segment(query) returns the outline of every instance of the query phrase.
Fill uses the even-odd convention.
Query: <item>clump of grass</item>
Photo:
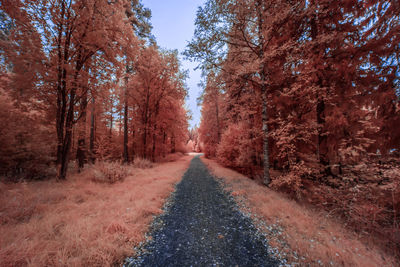
[[[92,181],[102,183],[114,183],[118,181],[123,181],[129,174],[128,167],[118,162],[108,162],[102,161],[104,162],[98,162],[93,166],[92,170],[93,172]]]
[[[134,160],[133,165],[134,168],[146,169],[153,168],[154,165],[150,160],[138,157],[137,156]]]
[[[172,153],[165,156],[166,157],[160,158],[157,160],[160,162],[173,162],[178,160],[185,155],[184,153],[180,152],[175,152],[177,153]]]

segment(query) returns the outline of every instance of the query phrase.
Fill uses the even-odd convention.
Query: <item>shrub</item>
[[[138,157],[137,156],[134,160],[133,165],[134,168],[146,169],[151,168],[153,167],[153,163],[150,160]]]
[[[221,141],[217,148],[216,155],[218,160],[223,166],[230,167],[237,167],[237,162],[236,162],[240,152],[240,142],[241,130],[238,125],[232,125],[221,135]]]
[[[259,151],[258,152],[253,149],[256,143],[260,140],[258,136],[254,133],[253,133],[246,123],[240,123],[236,125],[230,125],[223,133],[221,137],[221,141],[217,148],[216,156],[218,161],[223,165],[227,167],[234,168],[241,171],[250,174],[253,178],[253,170],[257,165],[261,155]]]
[[[93,173],[92,180],[96,182],[103,183],[115,183],[115,182],[124,180],[124,178],[128,176],[129,172],[127,166],[125,166],[118,162],[107,162],[103,161],[101,162],[97,162],[93,167]]]
[[[180,152],[175,152],[177,153],[172,153],[167,155],[164,157],[159,159],[158,161],[161,162],[173,162],[179,160],[184,154]]]

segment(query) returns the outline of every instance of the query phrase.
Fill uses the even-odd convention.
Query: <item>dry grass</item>
[[[159,214],[166,199],[172,191],[175,183],[179,181],[189,164],[191,157],[185,156],[174,162],[157,165],[150,169],[129,168],[130,175],[120,182],[112,184],[93,182],[93,171],[90,167],[82,173],[74,175],[64,182],[47,181],[13,184],[0,183],[0,266],[111,266],[121,261],[124,257],[133,253],[132,247],[144,240],[144,234],[147,230],[153,215]]]
[[[288,199],[281,194],[271,190],[260,184],[232,170],[222,167],[213,161],[203,157],[202,159],[216,176],[223,178],[232,191],[232,195],[239,201],[244,201],[251,211],[254,214],[268,225],[277,225],[283,229],[282,234],[276,238],[283,239],[289,245],[291,252],[287,251],[290,260],[299,262],[294,255],[293,251],[304,258],[300,260],[300,265],[309,265],[314,266],[318,265],[329,266],[396,266],[396,260],[390,255],[384,254],[378,247],[373,244],[367,244],[359,239],[356,234],[348,231],[343,225],[330,219],[328,214],[320,212],[318,213],[298,204],[294,201]],[[270,239],[271,245],[279,247],[281,242],[277,240]],[[281,246],[280,249],[286,249]]]
[[[159,162],[170,162],[175,161],[184,155],[185,155],[184,153],[180,152],[175,152],[177,153],[172,153],[158,159],[156,160]]]
[[[92,181],[96,182],[105,183],[114,183],[118,181],[123,181],[129,174],[130,167],[129,169],[129,167],[118,162],[110,162],[102,161],[100,162],[96,162],[96,164],[90,169],[92,177]],[[134,167],[139,168],[141,167],[134,166]]]
[[[138,157],[134,158],[133,167],[142,169],[146,169],[153,168],[154,165],[150,160]],[[178,159],[177,157],[176,161]]]

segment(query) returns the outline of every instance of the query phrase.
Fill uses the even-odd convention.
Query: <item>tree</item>
[[[131,121],[137,126],[133,127],[135,131],[141,139],[141,156],[144,158],[150,158],[154,161],[156,157],[157,144],[157,140],[162,139],[162,143],[165,145],[168,136],[172,143],[182,143],[186,136],[186,132],[183,136],[181,131],[187,132],[187,118],[186,111],[182,112],[182,107],[187,93],[185,88],[184,81],[186,78],[186,73],[179,70],[179,63],[177,57],[177,52],[159,51],[154,45],[141,50],[141,53],[135,66],[135,71],[129,79],[128,90],[134,112],[133,117],[139,119]]]
[[[388,147],[397,147],[391,140],[398,140],[398,135],[387,132],[397,119],[398,99],[395,94],[398,87],[398,39],[394,32],[398,29],[399,21],[397,4],[387,1],[371,1],[365,4],[355,1],[337,1],[333,4],[329,1],[237,1],[209,0],[198,10],[195,34],[185,53],[188,58],[198,60],[205,76],[209,79],[215,75],[218,79],[218,88],[223,94],[225,106],[225,123],[218,143],[206,147],[206,153],[214,154],[219,147],[219,161],[228,155],[247,155],[256,170],[260,148],[259,139],[262,135],[263,167],[263,179],[265,184],[269,183],[268,164],[272,163],[273,168],[283,171],[282,181],[296,180],[297,189],[301,184],[301,179],[322,170],[321,175],[335,175],[330,169],[336,165],[352,164],[362,158],[366,160],[368,153]],[[252,152],[246,152],[245,146],[237,153],[227,146],[225,131],[248,136]],[[211,144],[209,137],[213,130],[209,127],[213,119],[209,103],[203,103],[202,141]],[[238,160],[236,156],[234,166],[249,170],[248,161]],[[239,128],[232,126],[239,123]],[[236,144],[241,147],[242,141]]]
[[[188,48],[185,52],[186,56],[193,59],[201,61],[201,66],[204,72],[211,70],[215,72],[221,71],[221,66],[231,48],[236,49],[248,54],[248,59],[254,59],[250,62],[244,62],[248,68],[246,77],[253,76],[260,86],[259,87],[263,101],[262,117],[263,124],[264,182],[267,186],[270,182],[269,169],[268,121],[267,96],[266,78],[267,74],[266,64],[263,61],[263,55],[266,45],[266,41],[263,28],[264,24],[264,15],[266,8],[264,1],[252,1],[248,2],[236,1],[215,1],[211,0],[206,2],[203,8],[199,8],[197,15],[195,35],[193,40],[188,44]]]
[[[71,158],[77,160],[78,170],[82,169],[89,155],[92,162],[97,158],[104,160],[116,160],[121,158],[121,150],[124,162],[128,162],[134,155],[127,152],[139,147],[143,150],[143,156],[154,159],[168,150],[182,149],[187,133],[187,111],[183,108],[186,91],[184,83],[186,73],[181,71],[176,52],[159,50],[152,35],[150,22],[151,12],[137,0],[109,1],[92,0],[84,1],[61,0],[51,1],[10,1],[6,0],[1,2],[0,13],[2,20],[0,27],[0,60],[5,65],[1,69],[2,87],[4,99],[11,99],[13,104],[4,108],[16,107],[15,112],[23,123],[30,118],[37,123],[55,126],[55,135],[50,131],[38,131],[32,140],[47,133],[50,141],[52,137],[57,140],[54,153],[58,180],[66,179],[68,165]],[[40,113],[40,119],[33,118],[27,111]],[[9,119],[0,122],[5,125],[11,125]],[[140,92],[145,92],[146,99],[141,98]],[[15,130],[28,138],[24,131]],[[71,150],[76,148],[76,154],[71,155]],[[135,140],[139,135],[143,140]],[[129,142],[129,136],[135,137]],[[89,154],[86,149],[89,142]],[[153,65],[148,65],[147,58]]]
[[[23,27],[22,32],[33,32],[26,25],[35,25],[35,30],[42,32],[42,38],[34,44],[45,49],[46,64],[45,77],[45,85],[49,95],[53,95],[56,117],[56,124],[58,144],[57,149],[57,166],[59,179],[65,179],[70,153],[72,138],[72,130],[74,125],[85,113],[85,100],[87,88],[83,85],[85,78],[85,66],[89,64],[89,60],[96,54],[105,58],[114,64],[118,65],[118,56],[121,50],[118,48],[128,43],[132,44],[136,42],[135,36],[129,26],[129,21],[124,21],[126,6],[125,1],[110,3],[95,0],[76,3],[72,1],[61,0],[56,2],[40,1],[29,1],[13,3],[4,0],[2,8]],[[82,109],[77,116],[76,111],[79,102]]]
[[[130,0],[130,9],[127,9],[126,14],[128,18],[131,18],[133,28],[136,35],[143,39],[148,39],[151,43],[155,43],[154,38],[151,34],[151,29],[152,27],[150,22],[151,14],[151,10],[144,8],[140,1],[134,0]],[[126,74],[124,78],[125,85],[124,86],[124,108],[124,127],[123,150],[123,159],[125,163],[129,162],[128,143],[129,136],[128,133],[129,129],[128,128],[128,85],[129,73],[134,71],[132,66],[130,62],[135,61],[135,51],[130,51],[126,50],[125,54],[126,60]],[[130,50],[138,48],[135,47],[129,47]]]
[[[201,97],[202,105],[202,119],[199,130],[199,134],[201,139],[204,143],[205,149],[205,157],[216,157],[216,149],[219,142],[220,142],[223,125],[221,125],[223,120],[223,116],[221,114],[221,104],[223,101],[218,82],[218,78],[212,72],[207,78],[207,84]]]

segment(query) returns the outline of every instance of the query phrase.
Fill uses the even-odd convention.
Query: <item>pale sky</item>
[[[197,7],[202,5],[206,0],[143,0],[142,2],[144,6],[151,9],[152,13],[152,17],[151,22],[153,26],[153,30],[152,32],[155,36],[158,44],[160,47],[168,49],[178,49],[179,53],[183,52],[188,41],[190,41],[193,35],[195,26],[194,25],[196,15]],[[200,70],[194,71],[196,64],[183,60],[182,54],[180,57],[183,69],[189,69],[189,77],[187,80],[187,84],[189,91],[189,97],[187,100],[187,107],[191,110],[193,119],[189,122],[192,128],[196,123],[199,127],[200,119],[200,107],[197,106],[196,100],[202,90],[196,85],[200,82],[201,76]]]

